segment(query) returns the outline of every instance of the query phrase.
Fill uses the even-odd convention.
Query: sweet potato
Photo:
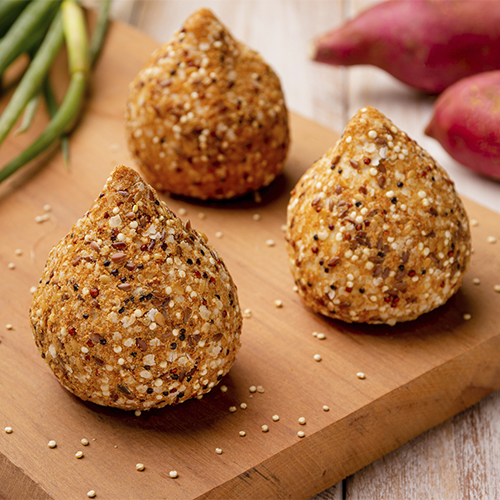
[[[425,131],[426,134],[438,140],[445,150],[458,162],[482,174],[500,180],[500,70],[476,75],[462,80],[449,87],[446,91],[441,94],[435,103],[433,116]]]
[[[500,2],[491,0],[467,0],[453,1],[431,0],[391,0],[373,6],[339,28],[314,40],[313,60],[334,65],[346,66],[368,64],[379,67],[404,83],[428,93],[439,93],[458,80],[482,72],[500,69]]]

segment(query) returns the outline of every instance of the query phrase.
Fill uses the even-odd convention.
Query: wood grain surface
[[[102,498],[309,498],[491,393],[500,386],[500,333],[495,319],[500,295],[492,292],[500,267],[495,245],[487,244],[487,237],[498,232],[499,216],[469,201],[467,211],[481,223],[473,229],[475,253],[472,268],[461,290],[447,305],[413,323],[392,327],[359,327],[321,318],[307,311],[292,290],[282,231],[289,192],[303,171],[336,140],[337,134],[292,114],[292,149],[285,174],[263,192],[261,204],[250,198],[221,204],[198,204],[175,198],[165,199],[174,212],[184,207],[194,226],[204,231],[221,253],[238,286],[242,308],[250,308],[253,316],[244,322],[243,347],[234,368],[222,383],[228,386],[227,394],[216,389],[201,401],[192,401],[175,408],[152,411],[139,417],[79,401],[61,388],[36,352],[28,326],[29,288],[36,284],[48,252],[93,201],[115,163],[133,164],[124,145],[123,116],[127,85],[156,44],[132,28],[115,24],[95,76],[85,116],[72,138],[72,169],[67,173],[58,152],[27,171],[0,189],[0,325],[13,324],[13,330],[0,330],[0,426],[13,426],[13,434],[0,434],[0,471],[9,481],[0,483],[0,498],[83,498],[91,488]],[[11,138],[3,147],[4,158],[14,155],[27,139]],[[37,225],[34,217],[44,213],[44,204],[50,204],[49,220]],[[228,406],[248,403],[248,409],[229,414]],[[265,393],[249,393],[249,385],[264,385]],[[322,342],[310,334],[321,330],[328,337]],[[176,480],[169,479],[168,472],[174,469],[180,473]],[[137,461],[146,464],[145,472],[135,471]],[[58,442],[56,449],[46,447],[50,438]],[[81,449],[86,457],[77,461],[74,453]],[[87,449],[79,443],[84,436],[91,442]],[[359,370],[368,374],[364,381],[355,376]],[[319,364],[312,359],[317,352],[324,358]],[[276,309],[275,299],[283,300],[284,308]],[[471,283],[474,276],[482,279],[479,287]],[[330,498],[338,498],[342,491],[337,487]],[[269,433],[261,433],[262,424],[270,425]],[[307,424],[301,427],[296,419],[306,417]],[[298,430],[305,430],[306,438],[297,438]],[[462,319],[465,312],[472,314],[470,322]],[[265,245],[268,238],[277,242],[274,246]],[[223,448],[223,455],[215,454],[215,447]],[[246,430],[244,439],[237,433]]]

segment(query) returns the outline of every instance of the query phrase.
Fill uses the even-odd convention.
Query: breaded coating
[[[386,323],[390,325],[411,320],[445,303],[459,288],[469,264],[471,243],[468,219],[462,203],[446,171],[424,150],[376,109],[368,107],[360,110],[348,123],[339,142],[308,169],[294,189],[288,206],[287,231],[289,262],[299,293],[310,308],[327,316],[349,322]]]
[[[82,399],[102,405],[131,410],[145,410],[179,403],[210,391],[231,368],[240,345],[241,317],[236,288],[224,264],[205,236],[177,218],[134,170],[120,165],[112,173],[98,198],[84,217],[77,221],[69,233],[50,253],[30,310],[32,331],[40,353],[64,387]]]
[[[209,9],[200,9],[189,17],[172,39],[155,51],[145,66],[130,84],[126,116],[126,126],[129,148],[149,182],[158,190],[201,199],[221,199],[237,197],[268,185],[283,169],[289,143],[288,115],[279,79],[258,53],[234,39]]]

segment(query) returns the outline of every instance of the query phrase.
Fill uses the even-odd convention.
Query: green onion
[[[48,71],[63,42],[63,25],[60,12],[58,13],[52,23],[48,33],[33,59],[21,81],[0,118],[0,144],[1,144],[21,114],[27,103],[40,88],[44,77]]]
[[[87,84],[88,69],[99,53],[105,35],[110,0],[103,0],[100,11],[96,29],[92,38],[91,50],[87,49],[87,40],[83,12],[80,6],[73,0],[64,0],[61,8],[64,33],[67,45],[71,80],[61,106],[55,111],[57,104],[50,88],[50,84],[46,76],[43,85],[43,90],[49,111],[52,117],[51,121],[42,134],[26,149],[17,157],[7,164],[0,172],[0,183],[27,163],[39,155],[64,134],[70,125],[74,123],[80,109]],[[67,151],[67,144],[63,146],[63,156]]]
[[[8,30],[18,17],[22,11],[28,4],[30,0],[0,0],[0,37],[3,37]]]
[[[59,3],[53,0],[33,0],[23,11],[9,30],[5,36],[0,42],[0,74],[2,74],[11,62],[24,52],[27,44],[29,44],[31,37],[43,19],[52,12],[52,14]]]
[[[19,128],[16,130],[15,135],[18,135],[27,131],[31,125],[38,107],[40,94],[35,94],[30,100],[27,104],[25,108],[22,122]]]

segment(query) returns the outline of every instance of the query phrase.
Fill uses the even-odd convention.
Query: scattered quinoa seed
[[[279,421],[280,418],[279,415],[273,415],[272,420],[276,422]]]
[[[472,318],[471,314],[467,313],[466,312],[463,316],[463,319],[467,321],[471,319]]]
[[[178,472],[174,470],[173,470],[169,472],[169,476],[172,478],[177,478],[178,476]]]
[[[51,448],[56,448],[57,446],[57,444],[55,440],[50,440],[48,443],[48,447]]]
[[[487,239],[488,243],[492,244],[496,243],[497,239],[493,236],[489,236]]]
[[[221,455],[223,452],[224,451],[220,448],[216,448],[215,451],[217,454]]]
[[[13,432],[13,431],[12,427],[5,427],[4,432],[5,430],[5,433],[9,434]]]
[[[282,301],[280,300],[276,300],[275,299],[274,304],[277,308],[281,308],[283,305]]]
[[[323,406],[323,411],[327,412],[329,411],[329,407],[326,405]]]
[[[89,445],[89,441],[85,438],[82,438],[81,440],[81,444],[85,446],[88,446]]]
[[[473,284],[476,285],[480,285],[481,281],[480,283],[480,279],[476,278],[473,279]]]
[[[270,247],[276,246],[275,245],[275,241],[271,239],[267,239],[269,240],[266,240],[266,245]]]
[[[281,225],[281,230],[284,232],[286,232],[287,228],[287,226],[288,225],[285,224]]]
[[[79,459],[83,458],[84,454],[83,456],[83,452],[79,451],[75,453],[75,457],[78,459]]]
[[[7,330],[11,330],[13,329],[13,325],[11,324],[6,324],[6,328]]]
[[[500,293],[500,285],[498,284],[494,286],[494,291],[498,293]]]
[[[220,391],[224,393],[228,391],[228,390],[227,386],[223,385],[220,387]]]
[[[179,215],[184,216],[187,214],[187,210],[184,208],[179,208],[178,211]]]
[[[44,211],[49,212],[50,212],[52,207],[48,204],[45,204],[43,207]]]
[[[259,221],[261,218],[260,214],[256,213],[257,214],[253,214],[253,218],[255,221]]]
[[[15,253],[17,256],[21,256],[23,253],[21,249],[17,249],[16,248]]]
[[[256,386],[253,386],[253,385],[249,387],[249,392],[251,393],[255,393],[257,390]]]
[[[230,407],[229,408],[229,412],[233,413],[237,411],[237,410],[236,406],[232,406]]]
[[[306,419],[304,417],[300,417],[298,420],[299,424],[304,425],[306,424]]]
[[[243,431],[239,431],[239,435],[242,437],[245,437],[246,436],[246,432],[242,430]]]
[[[134,413],[136,417],[139,417],[140,416],[142,412],[140,410],[136,410]]]
[[[32,286],[30,289],[30,293],[33,294],[37,291],[37,287],[36,286]]]
[[[96,492],[94,490],[90,490],[87,494],[88,497],[90,498],[94,498],[96,496]]]
[[[305,437],[305,435],[304,431],[298,431],[297,434],[299,438],[301,438]]]
[[[479,224],[477,220],[473,219],[470,220],[470,225],[474,227],[478,226]]]
[[[251,318],[252,314],[251,309],[245,309],[242,313],[242,317],[247,319]]]
[[[12,270],[16,268],[14,267],[16,267],[14,263],[12,263],[12,262],[8,264],[8,268]]]
[[[266,425],[262,425],[261,430],[262,428],[262,432],[267,432],[269,431],[269,427]]]
[[[203,212],[199,212],[198,215],[199,218],[203,220],[207,217],[206,216]]]
[[[364,373],[362,372],[358,372],[357,374],[357,378],[360,379],[365,379],[366,377]]]
[[[317,354],[314,355],[314,360],[317,360],[315,361],[320,362],[322,359],[321,355]]]
[[[258,386],[257,387],[257,392],[262,393],[266,392],[265,391],[264,387],[260,385]]]
[[[317,337],[319,340],[324,340],[326,337],[324,333],[319,333],[318,332]]]
[[[145,465],[141,463],[137,463],[136,466],[136,470],[139,471],[144,471],[145,469]]]
[[[241,409],[247,409],[248,405],[245,403],[241,403],[240,406]]]
[[[218,238],[222,238],[223,234],[223,233],[219,231],[215,233],[215,236]]]

